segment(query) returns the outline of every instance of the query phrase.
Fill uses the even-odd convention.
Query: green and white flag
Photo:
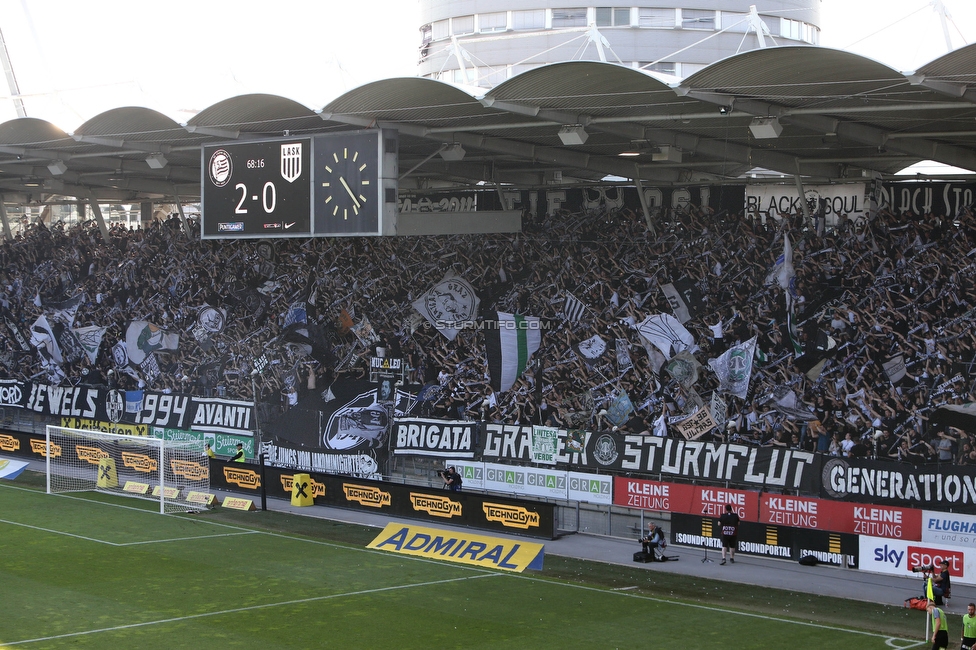
[[[524,371],[531,356],[541,346],[541,320],[536,317],[522,316],[497,311],[497,321],[485,321],[485,342],[491,385],[496,392],[503,392],[509,390]]]
[[[749,385],[755,352],[757,337],[753,337],[746,342],[731,347],[717,359],[709,359],[708,364],[718,377],[720,391],[730,393],[745,400]]]

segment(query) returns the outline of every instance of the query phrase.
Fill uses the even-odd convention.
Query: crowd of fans
[[[694,335],[702,370],[692,392],[707,399],[719,384],[705,362],[755,335],[764,361],[755,364],[746,400],[726,395],[729,418],[709,435],[718,439],[918,462],[934,461],[976,464],[976,442],[968,432],[927,422],[937,406],[974,401],[971,366],[976,348],[974,329],[976,221],[969,210],[952,219],[881,211],[871,220],[841,218],[825,230],[795,214],[763,221],[693,207],[661,217],[653,231],[631,210],[559,213],[526,222],[521,234],[412,237],[206,241],[185,232],[178,218],[151,222],[143,228],[113,227],[106,242],[92,222],[68,228],[37,223],[0,248],[0,290],[4,313],[26,333],[49,305],[85,294],[72,326],[107,326],[96,364],[84,358],[45,369],[36,351],[24,352],[4,328],[0,370],[5,376],[25,380],[93,383],[272,402],[279,408],[313,405],[329,383],[344,375],[363,377],[376,346],[405,361],[408,385],[427,386],[423,410],[433,416],[577,428],[610,428],[604,412],[624,390],[636,409],[618,430],[642,435],[679,435],[661,425],[691,410],[694,397],[659,366],[661,361],[635,328],[648,315],[672,312],[661,285],[689,279],[703,297],[686,328]],[[482,332],[466,328],[452,342],[416,313],[410,304],[451,270],[471,283],[478,294],[483,317],[498,311],[541,317],[547,327],[529,368],[510,390],[497,394],[490,388]],[[151,379],[115,369],[110,348],[124,337],[129,320],[146,320],[180,335],[179,350],[158,355],[160,375]],[[289,308],[300,301],[328,352],[309,357],[285,335]],[[207,304],[226,311],[226,326],[202,345],[194,335],[199,310]],[[767,280],[782,249],[785,233],[791,241],[796,276],[789,290]],[[836,343],[822,369],[800,368],[792,339],[806,352],[828,336]],[[608,344],[603,356],[585,359],[577,345],[597,334]],[[578,320],[563,315],[567,292],[586,305]],[[901,354],[906,375],[894,382],[882,364]],[[349,332],[348,322],[370,324],[380,342]],[[787,292],[791,293],[796,331],[788,328]],[[775,408],[786,394],[797,397],[790,409]],[[269,363],[252,377],[257,357]]]

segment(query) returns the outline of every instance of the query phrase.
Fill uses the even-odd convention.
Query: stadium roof
[[[490,90],[465,89],[425,78],[395,78],[370,83],[344,94],[318,111],[276,95],[244,95],[209,106],[183,126],[152,109],[131,107],[113,109],[93,117],[69,135],[43,119],[21,118],[0,124],[0,192],[7,202],[58,200],[65,197],[114,202],[200,197],[201,144],[316,133],[381,126],[400,130],[400,188],[413,189],[507,185],[536,188],[561,177],[564,183],[597,182],[607,177],[639,178],[651,184],[724,182],[758,167],[819,182],[889,174],[926,159],[976,172],[976,44],[949,53],[908,76],[862,56],[831,49],[801,46],[754,50],[722,60],[673,85],[660,76],[610,63],[575,61],[549,65],[523,73]],[[447,162],[436,154],[454,142],[465,149],[464,160]]]

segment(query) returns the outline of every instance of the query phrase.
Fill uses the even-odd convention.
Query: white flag
[[[453,341],[459,331],[476,320],[480,301],[471,284],[461,277],[448,273],[444,278],[414,302],[412,306],[445,337]]]
[[[666,359],[670,359],[673,355],[683,350],[688,350],[693,353],[697,350],[693,336],[675,317],[668,314],[658,314],[647,317],[637,328],[641,336],[660,350]]]
[[[749,341],[731,347],[717,359],[709,359],[708,364],[716,374],[719,380],[719,391],[728,392],[744,400],[749,388],[757,337],[753,336]]]

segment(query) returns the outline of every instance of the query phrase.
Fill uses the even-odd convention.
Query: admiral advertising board
[[[414,486],[332,474],[310,473],[311,481],[322,485],[323,496],[315,498],[315,505],[348,508],[442,524],[447,523],[481,529],[552,540],[556,528],[555,505],[504,497],[454,492],[434,487]],[[292,495],[285,488],[284,475],[293,475],[295,471],[274,467],[263,467],[251,464],[211,461],[211,484],[213,488],[247,493],[252,496],[260,494],[263,486],[269,496],[289,499]]]

